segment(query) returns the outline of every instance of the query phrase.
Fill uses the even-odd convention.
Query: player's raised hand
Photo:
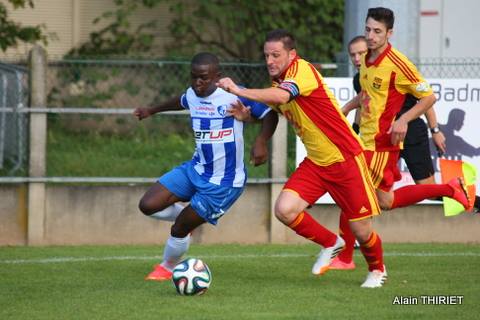
[[[216,83],[217,87],[224,89],[224,90],[233,94],[238,94],[240,90],[240,89],[231,78],[227,77],[223,78],[222,78]]]
[[[231,108],[227,109],[227,113],[232,116],[237,120],[246,122],[252,120],[250,107],[245,106],[240,100],[238,100],[231,104]]]
[[[142,107],[138,107],[140,108],[136,108],[133,112],[133,115],[137,117],[140,121],[141,120],[150,116],[151,114],[149,108]]]
[[[391,135],[391,141],[393,145],[397,145],[404,141],[407,131],[408,127],[408,123],[402,120],[402,118],[397,119],[399,120],[394,121],[387,133]]]

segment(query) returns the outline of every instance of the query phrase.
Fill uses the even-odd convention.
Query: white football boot
[[[360,286],[363,288],[375,288],[382,287],[384,283],[387,279],[387,273],[385,265],[384,266],[384,270],[383,272],[379,270],[374,270],[368,273],[367,277],[363,284]]]
[[[345,241],[339,236],[337,236],[337,239],[334,245],[330,247],[327,247],[321,250],[315,263],[312,268],[312,273],[315,275],[323,275],[329,270],[329,266],[334,258],[342,251],[345,245]]]

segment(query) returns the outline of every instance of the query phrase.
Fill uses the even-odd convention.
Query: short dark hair
[[[192,58],[191,63],[193,65],[211,65],[217,67],[219,66],[219,60],[217,56],[211,53],[207,52],[202,52],[197,54]]]
[[[384,23],[387,29],[388,30],[393,29],[394,23],[394,14],[392,10],[388,8],[380,7],[377,7],[373,8],[369,8],[368,11],[366,21],[369,17],[377,21]]]
[[[265,40],[265,42],[277,41],[281,41],[287,50],[296,49],[296,41],[294,36],[289,31],[282,29],[276,29],[267,33]]]
[[[361,41],[366,42],[367,42],[366,37],[362,35],[357,35],[359,36],[356,36],[349,41],[348,46],[349,47],[353,44]]]

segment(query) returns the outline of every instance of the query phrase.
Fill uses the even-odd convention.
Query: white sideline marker
[[[0,264],[42,264],[59,263],[82,262],[120,261],[125,260],[135,261],[146,260],[150,260],[157,261],[162,259],[162,256],[112,256],[108,257],[59,257],[39,259],[24,259],[4,260],[0,260]],[[316,254],[286,254],[249,254],[227,255],[195,255],[199,258],[208,259],[240,259],[263,258],[294,258],[314,256]],[[467,252],[459,253],[449,252],[445,253],[425,252],[412,253],[406,252],[388,252],[383,254],[384,256],[393,257],[454,257],[465,256],[480,257],[480,252]]]

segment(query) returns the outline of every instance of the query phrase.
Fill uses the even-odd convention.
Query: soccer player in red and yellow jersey
[[[359,107],[361,112],[360,125],[360,136],[366,149],[365,154],[369,165],[379,204],[385,210],[407,206],[426,199],[447,196],[455,199],[467,208],[468,204],[467,194],[463,181],[458,178],[452,180],[447,184],[437,185],[433,184],[413,185],[403,187],[392,191],[393,183],[401,178],[397,163],[409,122],[417,118],[433,106],[436,100],[432,90],[413,64],[401,53],[392,47],[388,40],[393,34],[394,15],[393,11],[387,8],[377,7],[368,10],[365,26],[365,37],[367,41],[368,51],[362,58],[359,72],[362,91],[342,108],[345,115],[350,111]],[[418,100],[417,104],[397,118],[396,117],[403,105],[407,94],[415,96]],[[350,241],[354,241],[352,234],[349,238],[347,231],[342,230],[348,246]]]
[[[319,244],[324,247],[312,269],[313,274],[320,275],[326,272],[331,261],[345,245],[343,239],[322,226],[305,211],[308,206],[314,204],[318,198],[328,192],[348,219],[351,229],[361,245],[361,249],[369,266],[369,275],[361,287],[381,287],[386,278],[386,272],[383,262],[383,252],[380,238],[373,230],[371,217],[380,213],[374,189],[365,160],[362,143],[352,130],[333,95],[324,82],[320,73],[308,62],[297,55],[294,37],[288,31],[278,29],[268,33],[264,45],[264,53],[269,74],[272,79],[272,87],[264,89],[246,89],[238,87],[230,78],[224,78],[219,81],[218,86],[237,95],[268,104],[275,110],[284,115],[293,126],[306,147],[307,156],[286,183],[275,204],[275,215],[283,223],[300,235]],[[368,281],[374,271],[383,275],[374,282]]]
[[[455,179],[449,184],[439,185],[414,185],[401,188],[392,192],[393,183],[400,179],[397,162],[409,121],[417,118],[431,108],[436,99],[430,87],[417,70],[415,66],[402,54],[398,50],[394,49],[388,41],[393,32],[394,14],[389,8],[369,8],[365,26],[365,36],[367,40],[368,52],[361,60],[360,73],[361,93],[344,106],[342,110],[345,114],[354,109],[360,107],[361,112],[360,135],[366,149],[366,157],[371,170],[372,179],[377,189],[377,196],[382,209],[390,209],[407,206],[428,198],[434,198],[443,196],[452,197],[467,207],[468,203],[462,181]],[[407,92],[419,99],[416,105],[396,119],[397,115],[403,105]]]

